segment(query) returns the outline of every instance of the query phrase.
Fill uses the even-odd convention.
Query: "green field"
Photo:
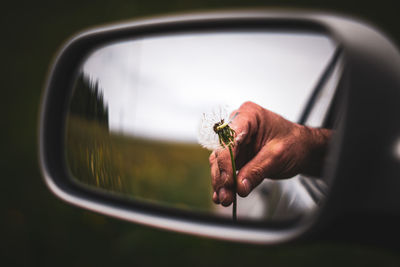
[[[212,208],[211,195],[211,187],[208,160],[209,152],[196,144],[173,143],[148,140],[110,133],[105,125],[95,121],[91,121],[75,116],[70,116],[68,120],[66,147],[68,164],[73,175],[79,182],[98,189],[121,194],[131,198],[171,205],[179,208],[208,210]]]

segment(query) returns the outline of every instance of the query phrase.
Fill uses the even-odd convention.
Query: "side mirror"
[[[392,185],[400,185],[393,177],[400,173],[399,155],[395,154],[400,126],[387,121],[400,110],[394,99],[400,95],[400,55],[390,42],[377,31],[362,23],[331,15],[312,13],[237,12],[233,13],[213,13],[148,20],[96,29],[75,36],[60,52],[51,70],[45,90],[40,121],[40,162],[45,182],[54,194],[71,204],[115,217],[164,229],[235,241],[269,244],[275,244],[300,238],[329,236],[338,233],[354,232],[352,227],[372,216],[381,216],[383,206],[400,215],[399,193]],[[297,176],[288,180],[275,182],[266,180],[248,198],[238,199],[238,221],[230,220],[230,208],[220,208],[212,204],[207,151],[202,149],[196,142],[199,121],[202,113],[216,106],[228,106],[233,109],[249,99],[294,121],[311,126],[333,128],[335,132],[322,177]],[[369,158],[371,150],[380,159],[372,163]],[[336,223],[346,220],[350,226],[334,227]],[[379,116],[371,106],[379,107]],[[370,125],[380,125],[378,131]]]

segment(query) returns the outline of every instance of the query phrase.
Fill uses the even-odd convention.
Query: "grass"
[[[106,126],[74,116],[70,116],[68,122],[68,130],[66,144],[68,164],[74,177],[80,182],[95,188],[121,194],[131,198],[160,203],[190,210],[195,209],[208,210],[212,209],[211,200],[211,187],[208,160],[209,152],[195,144],[174,143],[148,140],[110,133]]]

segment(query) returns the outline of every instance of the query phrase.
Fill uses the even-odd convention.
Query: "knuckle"
[[[212,165],[213,165],[216,159],[216,156],[214,151],[209,157],[209,164]]]
[[[213,181],[213,186],[217,191],[222,188],[230,188],[233,186],[233,182],[232,178],[228,173],[224,172],[222,172],[219,176],[214,178]]]
[[[220,171],[222,172],[226,172],[227,170],[227,166],[229,161],[230,163],[230,158],[228,158],[224,155],[220,154],[222,155],[216,159],[217,165]]]
[[[253,178],[259,179],[263,178],[264,174],[264,172],[263,168],[259,167],[253,167],[249,172],[250,176]]]
[[[283,143],[279,143],[275,145],[274,146],[271,151],[271,157],[274,162],[278,161],[285,155],[287,148],[285,144]]]
[[[253,102],[249,101],[245,101],[241,106],[240,108],[250,108],[256,106],[258,106]]]
[[[258,112],[264,109],[259,105],[255,103],[250,101],[247,101],[245,102],[241,105],[239,109],[242,110],[246,110],[254,112],[254,111]]]
[[[232,177],[231,177],[227,175],[225,175],[224,179],[223,177],[222,186],[223,186],[227,188],[231,188],[233,185],[233,181]]]
[[[274,155],[278,156],[282,156],[280,155],[284,154],[285,150],[286,149],[284,144],[278,144],[275,149],[274,151]]]

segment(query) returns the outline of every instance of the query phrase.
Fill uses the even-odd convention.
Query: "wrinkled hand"
[[[236,111],[231,114],[239,113],[229,126],[236,131],[234,151],[236,165],[239,172],[237,176],[237,189],[233,188],[234,183],[229,151],[227,148],[214,151],[209,158],[211,168],[212,184],[214,190],[213,201],[217,204],[228,206],[232,203],[235,190],[242,197],[247,196],[264,178],[277,179],[289,178],[301,173],[315,175],[320,174],[327,145],[331,135],[331,130],[311,128],[293,123],[274,113],[252,102],[246,102]]]

